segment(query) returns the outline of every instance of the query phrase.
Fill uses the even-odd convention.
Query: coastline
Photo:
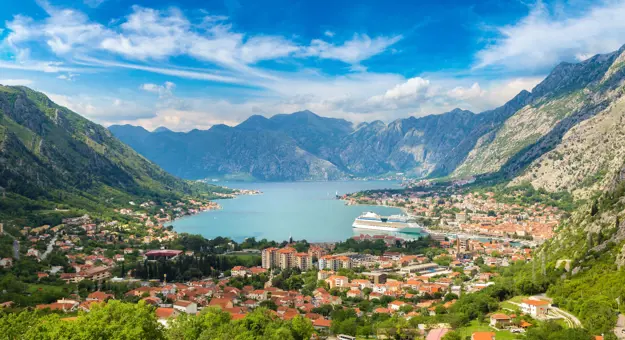
[[[431,229],[423,225],[418,225],[418,229],[419,228],[429,235],[438,235],[448,237],[452,235],[454,239],[459,237],[471,239],[484,239],[499,240],[509,242],[514,242],[519,243],[524,245],[535,246],[541,243],[540,242],[527,240],[495,236],[487,235],[473,234],[469,234],[461,231],[457,232],[452,231],[436,230]],[[347,205],[356,206],[379,206],[391,208],[395,208],[399,209],[409,218],[415,218],[421,216],[411,215],[407,208],[384,204],[372,204],[354,203]],[[352,201],[339,198],[339,200],[347,202],[352,202]]]
[[[237,191],[236,193],[228,195],[229,194],[224,194],[223,197],[210,200],[208,201],[213,202],[217,205],[215,209],[210,209],[200,210],[192,213],[188,213],[184,215],[174,218],[166,223],[172,223],[179,220],[189,217],[201,214],[206,212],[213,211],[223,210],[223,206],[216,201],[225,200],[233,200],[239,198],[239,196],[258,196],[263,194],[262,191],[254,189],[233,189]]]

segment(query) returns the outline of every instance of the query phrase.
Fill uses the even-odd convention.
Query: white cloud
[[[29,79],[0,79],[0,84],[7,86],[13,86],[20,85],[27,86],[33,84],[33,81]]]
[[[532,9],[529,15],[512,25],[497,28],[500,35],[495,41],[477,54],[477,68],[493,66],[514,70],[523,69],[542,69],[550,67],[563,60],[583,60],[595,54],[611,52],[621,47],[625,40],[625,1],[607,1],[598,4],[594,7],[584,11],[579,15],[568,14],[564,9],[560,9],[557,14],[553,14],[549,7],[540,2]]]
[[[175,88],[175,84],[172,82],[167,81],[163,85],[159,85],[151,83],[145,83],[140,86],[140,89],[149,92],[159,94],[160,97],[165,96],[172,95],[172,93]]]
[[[335,32],[328,30],[327,29],[324,33],[324,35],[331,38],[335,36]]]
[[[93,58],[81,58],[77,61],[82,65],[91,66],[104,66],[114,68],[120,68],[138,70],[159,74],[172,76],[189,79],[212,81],[227,83],[240,83],[244,82],[243,80],[233,76],[227,75],[223,75],[215,73],[211,73],[206,70],[184,69],[173,67],[159,67],[128,63],[101,60]]]
[[[306,58],[310,57],[339,60],[354,65],[384,51],[401,39],[401,36],[386,37],[382,36],[372,38],[364,34],[355,34],[352,39],[340,44],[331,44],[322,40],[314,39],[308,47],[281,36],[263,35],[247,35],[233,30],[232,25],[225,22],[227,17],[211,15],[207,13],[199,20],[190,20],[180,9],[172,8],[162,10],[133,6],[132,11],[128,16],[107,26],[92,21],[82,12],[72,9],[59,9],[42,1],[42,5],[48,16],[42,20],[37,21],[32,18],[18,15],[6,24],[10,32],[5,41],[14,51],[27,55],[29,44],[33,42],[44,42],[57,56],[101,59],[102,52],[120,56],[126,59],[143,62],[158,61],[166,61],[175,56],[189,56],[196,59],[213,63],[218,66],[247,75],[263,77],[265,73],[250,66],[262,60],[273,60],[286,57]]]
[[[71,73],[62,74],[58,76],[57,75],[57,79],[65,80],[70,81],[72,81],[76,79],[79,75],[80,74],[73,73],[69,72]]]
[[[215,124],[235,125],[246,119],[250,114],[259,114],[269,116],[279,113],[289,113],[306,109],[328,117],[342,118],[357,122],[377,120],[390,121],[412,115],[421,116],[446,112],[458,107],[478,113],[502,105],[523,89],[530,89],[543,78],[516,78],[489,84],[484,88],[478,83],[463,86],[452,80],[415,78],[403,79],[395,75],[381,75],[364,73],[336,79],[320,78],[310,81],[303,79],[287,79],[271,88],[277,96],[252,98],[241,102],[217,98],[196,98],[178,97],[171,91],[168,96],[160,96],[157,102],[145,105],[151,108],[155,115],[136,120],[109,118],[102,122],[106,124],[131,124],[140,125],[149,130],[161,126],[166,126],[172,130],[187,131],[195,128],[206,129]],[[161,93],[167,86],[145,83],[142,87],[153,93]]]
[[[20,44],[32,41],[43,40],[53,52],[59,55],[63,55],[69,52],[77,52],[76,49],[83,49],[87,48],[96,40],[100,39],[109,32],[100,24],[90,22],[87,16],[82,12],[71,9],[58,9],[42,1],[42,6],[49,16],[40,22],[36,22],[31,18],[20,15],[15,16],[13,20],[6,23],[6,28],[11,31],[5,40],[9,45],[19,49]]]
[[[65,66],[63,63],[59,62],[34,61],[22,62],[9,62],[0,60],[0,69],[11,69],[15,70],[36,71],[48,73],[69,72],[75,72],[81,70],[80,68],[70,67]]]
[[[130,120],[144,119],[155,116],[154,112],[152,107],[145,105],[136,100],[129,100],[108,96],[95,97],[87,95],[66,95],[48,92],[44,92],[52,101],[90,119],[99,122],[104,122],[110,119],[117,120],[125,119]]]
[[[300,47],[291,42],[279,37],[252,37],[245,42],[240,50],[240,58],[243,62],[251,64],[261,60],[270,60],[288,56],[295,52],[300,50]]]
[[[107,0],[83,0],[83,3],[88,6],[93,8],[97,8],[98,7]]]
[[[388,48],[402,39],[401,35],[390,37],[381,36],[372,39],[367,34],[355,34],[351,40],[346,41],[340,45],[335,45],[319,39],[313,40],[305,53],[310,56],[317,56],[324,59],[330,59],[339,60],[351,64],[357,64],[364,60],[368,59],[375,55],[382,53]]]
[[[179,10],[173,9],[166,11],[161,11],[137,6],[133,6],[133,13],[129,15],[121,26],[121,33],[112,36],[101,41],[99,45],[102,49],[123,55],[132,59],[144,60],[148,58],[158,59],[162,59],[183,53],[186,47],[186,41],[185,37],[191,25]]]

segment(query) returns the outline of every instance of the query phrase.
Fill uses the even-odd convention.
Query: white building
[[[529,314],[533,317],[543,317],[547,316],[548,309],[551,307],[548,301],[542,300],[531,299],[527,299],[522,301],[521,306],[523,313]]]
[[[196,314],[197,312],[197,304],[194,302],[183,300],[176,300],[178,301],[174,302],[173,307],[175,310],[189,314]]]

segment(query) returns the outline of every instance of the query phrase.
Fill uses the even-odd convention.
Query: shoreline
[[[202,213],[213,211],[223,210],[223,206],[216,201],[225,200],[233,200],[238,198],[241,196],[259,196],[264,194],[260,190],[252,189],[232,189],[239,191],[231,196],[225,195],[222,197],[209,200],[210,202],[214,202],[217,204],[217,208],[213,209],[207,209],[199,211],[194,213],[190,213],[171,219],[168,223],[173,226],[171,223],[189,217],[198,215]]]
[[[521,239],[510,238],[506,237],[486,235],[476,234],[471,234],[460,231],[456,232],[452,231],[436,230],[431,229],[423,225],[419,225],[419,228],[429,235],[441,235],[449,238],[449,236],[454,236],[453,238],[461,237],[471,239],[484,239],[499,240],[507,242],[514,242],[535,247],[541,244],[540,242]],[[347,204],[353,206],[376,206],[400,209],[408,218],[416,218],[422,216],[418,216],[410,214],[407,208],[383,204],[369,204],[355,203],[353,204]],[[338,199],[342,201],[349,202],[351,201],[340,198]]]
[[[181,216],[168,222],[167,225],[173,226],[175,231],[199,234],[209,238],[219,235],[236,239],[247,237],[266,238],[270,240],[284,241],[292,230],[294,238],[318,242],[341,242],[368,232],[355,230],[352,226],[354,219],[367,210],[379,211],[383,215],[402,214],[406,211],[401,208],[389,206],[351,207],[340,201],[334,192],[349,193],[371,188],[395,187],[399,182],[377,181],[349,181],[331,182],[327,181],[317,184],[296,182],[267,184],[239,184],[233,189],[248,186],[262,191],[265,196],[259,199],[253,198],[246,198],[242,201],[220,202],[216,199],[212,200],[222,205],[221,212],[200,215],[201,211]],[[296,221],[303,216],[309,216],[311,210],[309,205],[316,207],[328,207],[328,212],[337,217],[327,217],[328,224],[334,226],[333,230],[326,226],[319,228],[328,231],[324,234],[315,235],[315,227],[310,225],[309,221]],[[260,226],[263,222],[255,222],[253,215],[247,214],[250,208],[264,216],[270,216],[275,217],[283,215],[294,221],[288,227],[283,221],[265,231],[260,229],[258,233],[252,231],[250,226]],[[416,238],[416,234],[404,234],[387,233],[387,235],[403,238]],[[237,195],[231,198],[224,195],[218,199],[235,199],[243,195]],[[311,194],[301,194],[301,190],[311,190]],[[301,210],[303,215],[297,215],[292,212]],[[235,216],[239,211],[243,215],[242,219]],[[245,221],[245,226],[237,225],[241,221]],[[286,203],[279,205],[277,201]],[[214,217],[221,221],[213,221]],[[420,229],[420,235],[425,233]],[[207,228],[212,225],[216,228]],[[277,233],[274,229],[282,231]]]

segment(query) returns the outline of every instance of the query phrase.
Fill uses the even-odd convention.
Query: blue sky
[[[196,128],[204,129],[219,123],[235,125],[253,114],[270,115],[308,109],[325,116],[344,118],[356,122],[380,119],[387,122],[403,117],[442,113],[457,107],[478,112],[500,106],[524,88],[530,90],[560,61],[581,61],[595,54],[611,52],[625,43],[625,1],[490,1],[290,1],[232,0],[208,1],[51,0],[45,1],[5,0],[0,3],[0,84],[29,86],[48,94],[54,101],[104,125],[130,123],[152,129],[162,125],[181,132]]]

